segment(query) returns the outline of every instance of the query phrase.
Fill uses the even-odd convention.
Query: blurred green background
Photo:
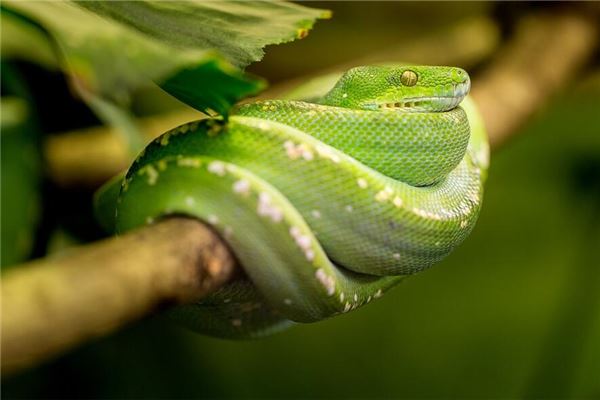
[[[439,265],[408,280],[368,307],[319,323],[295,327],[283,333],[256,341],[233,342],[200,336],[177,326],[157,315],[108,337],[102,338],[56,360],[1,382],[4,398],[144,398],[148,397],[189,398],[524,398],[600,398],[600,120],[600,67],[597,63],[541,111],[509,144],[493,154],[483,209],[478,225],[464,244]],[[409,44],[432,30],[440,30],[475,16],[497,22],[499,39],[509,36],[512,22],[527,6],[486,3],[310,3],[311,7],[333,9],[333,20],[319,22],[307,38],[291,44],[268,47],[265,59],[248,70],[275,82],[304,75],[388,49],[390,45]],[[66,220],[89,221],[85,215],[89,193],[66,193],[45,182],[45,200],[73,196],[84,205],[66,210],[51,207],[53,226],[59,226],[71,240],[88,240],[98,235]],[[34,94],[51,87],[66,107],[77,107],[58,76],[25,65],[25,78]],[[49,115],[41,109],[42,130],[55,131],[77,128],[60,121],[61,114]],[[474,60],[469,67],[475,80],[480,63]],[[97,122],[90,115],[78,121],[79,126]]]

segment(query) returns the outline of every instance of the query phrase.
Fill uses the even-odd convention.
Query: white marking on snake
[[[344,292],[341,292],[339,298],[341,303],[342,302],[343,304],[345,296]]]
[[[400,258],[400,254],[398,253],[394,253],[393,256],[394,259],[399,260]]]
[[[294,239],[296,243],[303,251],[307,260],[312,261],[315,255],[313,249],[312,251],[311,245],[312,241],[309,235],[303,235],[298,227],[294,226],[290,228],[290,234]]]
[[[149,165],[147,165],[147,166],[143,168],[143,170],[147,175],[148,179],[147,180],[148,185],[151,185],[149,186],[155,185],[158,179],[159,174],[153,166]]]
[[[313,261],[315,255],[313,250],[309,249],[308,249],[304,251],[306,257],[308,261]]]
[[[185,199],[185,201],[186,205],[190,207],[194,205],[195,203],[195,199],[191,196],[187,196]]]
[[[265,192],[260,192],[259,197],[257,208],[257,213],[261,216],[269,217],[272,221],[277,223],[281,221],[283,217],[282,211],[276,206],[272,203],[271,196]]]
[[[335,163],[339,163],[340,159],[338,155],[336,154],[330,149],[322,145],[318,145],[317,144],[316,149],[317,152],[320,157],[329,159]]]
[[[160,144],[161,146],[165,146],[168,145],[170,136],[171,134],[169,133],[167,133],[163,135],[160,140]]]
[[[249,194],[250,190],[250,184],[247,180],[243,179],[236,181],[233,185],[233,191],[236,193],[246,196]]]
[[[287,156],[291,159],[295,160],[301,157],[308,162],[314,158],[314,154],[311,150],[309,145],[303,143],[296,145],[292,141],[288,140],[284,142],[283,146],[286,151]]]
[[[380,289],[372,296],[376,299],[382,297],[383,293],[381,289]]]
[[[357,181],[358,186],[363,189],[367,188],[368,186],[368,182],[363,178],[358,178]]]
[[[308,161],[312,160],[314,157],[314,156],[311,150],[308,145],[304,144],[300,144],[298,147],[298,150],[303,158]]]
[[[219,219],[216,215],[212,214],[207,217],[209,223],[213,225],[214,225],[218,224],[219,220]]]
[[[402,207],[403,203],[403,201],[399,196],[395,196],[397,197],[394,197],[393,201],[392,201],[395,206],[398,207]]]
[[[343,311],[345,313],[351,310],[352,307],[350,303],[346,302]]]
[[[416,208],[413,208],[412,211],[417,215],[421,217],[426,218],[428,217],[428,215],[427,211]]]
[[[389,187],[386,187],[375,195],[375,200],[379,202],[384,202],[390,199],[393,194],[393,189],[388,186]]]
[[[355,292],[354,297],[354,301],[357,302],[358,300],[358,296]]]
[[[323,269],[319,268],[316,272],[315,275],[316,277],[326,290],[328,295],[330,296],[334,294],[335,292],[335,282],[333,278],[333,277],[327,275]]]
[[[319,219],[317,218],[321,218],[321,214],[320,211],[316,210],[312,210],[311,213],[313,217]]]
[[[301,234],[301,232],[299,228],[295,226],[291,226],[289,230],[290,235],[295,238],[299,235]]]
[[[265,130],[269,129],[269,124],[263,121],[260,121],[258,125],[259,129]]]
[[[346,211],[348,212],[352,212],[353,210],[353,206],[351,205],[347,205],[345,208]]]
[[[149,224],[155,223],[153,222],[155,221],[153,217],[149,216],[146,219],[146,223]]]
[[[182,166],[188,167],[197,168],[201,166],[201,164],[200,160],[192,158],[182,158],[177,160],[177,165]]]
[[[288,157],[293,160],[297,159],[300,155],[297,151],[296,147],[292,141],[286,140],[283,144],[283,146],[286,151]]]
[[[219,161],[212,161],[208,166],[208,171],[219,176],[224,176],[226,172],[224,163]]]
[[[284,299],[284,304],[289,305],[293,304],[292,303],[292,300],[288,298]]]

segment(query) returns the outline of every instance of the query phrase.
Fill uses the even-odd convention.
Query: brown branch
[[[559,90],[578,77],[577,72],[591,57],[598,44],[598,27],[594,20],[581,14],[540,14],[527,17],[521,21],[513,38],[502,50],[488,69],[478,77],[471,93],[485,121],[491,148],[495,149],[519,131],[520,127]]]
[[[2,374],[10,373],[39,362],[91,338],[109,333],[129,322],[136,320],[164,306],[187,303],[214,291],[234,276],[236,271],[234,259],[219,237],[199,221],[186,218],[173,218],[135,231],[125,235],[84,246],[56,257],[50,257],[13,268],[2,278]]]
[[[49,258],[17,267],[3,277],[3,303],[2,368],[4,374],[32,365],[93,337],[108,333],[129,322],[149,314],[163,304],[179,304],[206,295],[231,279],[239,271],[226,247],[215,234],[199,222],[182,218],[176,218],[151,226],[145,227],[121,237],[82,247],[56,258]],[[597,26],[582,15],[549,15],[525,19],[514,38],[473,88],[473,95],[480,108],[489,131],[493,151],[513,133],[560,87],[574,78],[579,67],[587,61],[597,45]]]
[[[52,180],[60,186],[65,187],[97,187],[128,167],[132,159],[125,136],[118,131],[116,127],[104,126],[98,126],[46,137],[44,144],[44,155],[46,160],[47,172]],[[199,112],[188,108],[157,116],[141,118],[136,121],[140,131],[144,134],[144,140],[148,142],[165,132],[184,123],[199,119],[204,115]]]

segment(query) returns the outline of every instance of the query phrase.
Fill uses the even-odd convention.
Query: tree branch
[[[538,14],[527,17],[520,21],[513,39],[505,46],[488,69],[478,76],[471,93],[485,121],[491,148],[496,149],[513,135],[519,132],[519,128],[560,89],[570,82],[575,81],[581,68],[591,57],[598,44],[598,27],[590,17],[581,14]]]
[[[167,219],[163,222],[136,230],[121,237],[112,238],[13,268],[2,279],[2,373],[9,373],[39,362],[91,338],[109,333],[129,322],[136,320],[164,306],[187,303],[213,292],[236,275],[235,261],[227,247],[214,232],[197,220],[179,217]]]
[[[35,364],[91,338],[111,332],[125,324],[149,314],[162,305],[183,303],[200,298],[217,289],[240,272],[231,254],[218,236],[200,222],[183,218],[173,218],[151,226],[144,227],[120,237],[85,246],[57,257],[48,258],[16,267],[2,278],[3,301],[2,370],[9,373]],[[577,71],[590,57],[597,45],[598,34],[596,25],[584,15],[539,15],[524,19],[515,35],[488,70],[475,80],[473,95],[481,111],[488,129],[493,150],[506,141],[553,93],[577,76]]]

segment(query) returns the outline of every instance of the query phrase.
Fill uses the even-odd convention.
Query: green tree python
[[[197,303],[176,308],[172,314],[190,328],[214,336],[237,338],[257,337],[277,331],[295,322],[310,322],[347,312],[379,298],[389,287],[441,260],[465,239],[475,224],[480,208],[488,161],[487,139],[480,118],[467,95],[471,84],[468,74],[460,68],[423,66],[369,66],[350,69],[318,96],[303,96],[310,101],[290,100],[259,101],[237,106],[228,119],[210,118],[186,124],[167,132],[146,147],[121,180],[101,190],[96,204],[105,224],[120,233],[171,214],[191,215],[211,225],[230,246],[247,275]]]

